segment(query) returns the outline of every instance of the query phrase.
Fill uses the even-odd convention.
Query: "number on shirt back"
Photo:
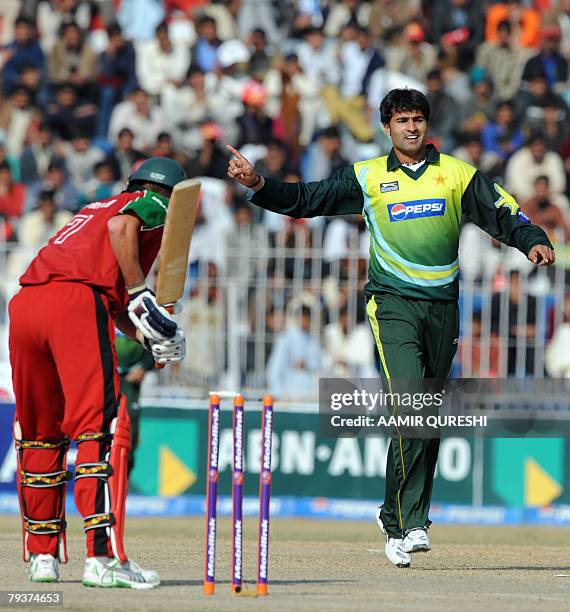
[[[68,238],[82,229],[94,216],[94,215],[77,214],[65,225],[61,232],[54,241],[54,244],[61,244]]]

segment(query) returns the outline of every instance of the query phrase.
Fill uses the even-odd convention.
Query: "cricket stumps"
[[[232,580],[231,587],[233,592],[240,593],[242,586],[243,535],[243,500],[244,478],[244,468],[243,464],[244,456],[244,403],[243,396],[237,394],[234,400],[233,425],[233,449],[232,482]]]
[[[218,469],[220,422],[220,398],[216,395],[211,395],[210,400],[208,435],[208,446],[206,508],[205,566],[204,587],[204,594],[215,594],[215,570],[217,514],[218,480]]]
[[[239,394],[217,392],[210,395],[210,405],[208,435],[208,458],[207,481],[204,593],[210,595],[215,593],[216,531],[218,484],[218,464],[221,414],[220,399],[222,397],[233,397],[233,450],[232,473],[232,530],[231,587],[232,592],[237,594],[242,593],[243,585],[243,510],[245,471],[245,404],[243,396]],[[261,433],[259,497],[258,568],[256,589],[254,593],[258,596],[266,596],[268,591],[268,567],[271,479],[271,464],[273,421],[273,400],[270,395],[263,398],[261,417]]]

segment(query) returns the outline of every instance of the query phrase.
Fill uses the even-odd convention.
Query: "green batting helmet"
[[[150,182],[172,188],[178,183],[188,178],[182,166],[177,162],[171,159],[164,157],[153,157],[143,162],[128,178],[128,183],[139,182]]]

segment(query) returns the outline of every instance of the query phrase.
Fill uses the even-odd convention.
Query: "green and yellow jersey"
[[[269,210],[297,218],[362,213],[370,233],[369,282],[366,289],[370,293],[391,293],[411,298],[449,301],[458,299],[458,246],[462,215],[495,238],[527,255],[532,247],[539,244],[551,246],[546,234],[523,214],[512,196],[472,166],[451,156],[443,154],[428,144],[426,162],[415,171],[401,165],[393,150],[389,154],[339,169],[329,180],[310,183],[285,183],[266,178],[264,187],[250,197],[253,203]]]

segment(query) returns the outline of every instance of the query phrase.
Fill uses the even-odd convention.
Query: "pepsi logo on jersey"
[[[390,222],[395,222],[413,219],[438,216],[444,216],[446,205],[445,199],[437,198],[436,199],[422,200],[389,204],[387,206]]]

